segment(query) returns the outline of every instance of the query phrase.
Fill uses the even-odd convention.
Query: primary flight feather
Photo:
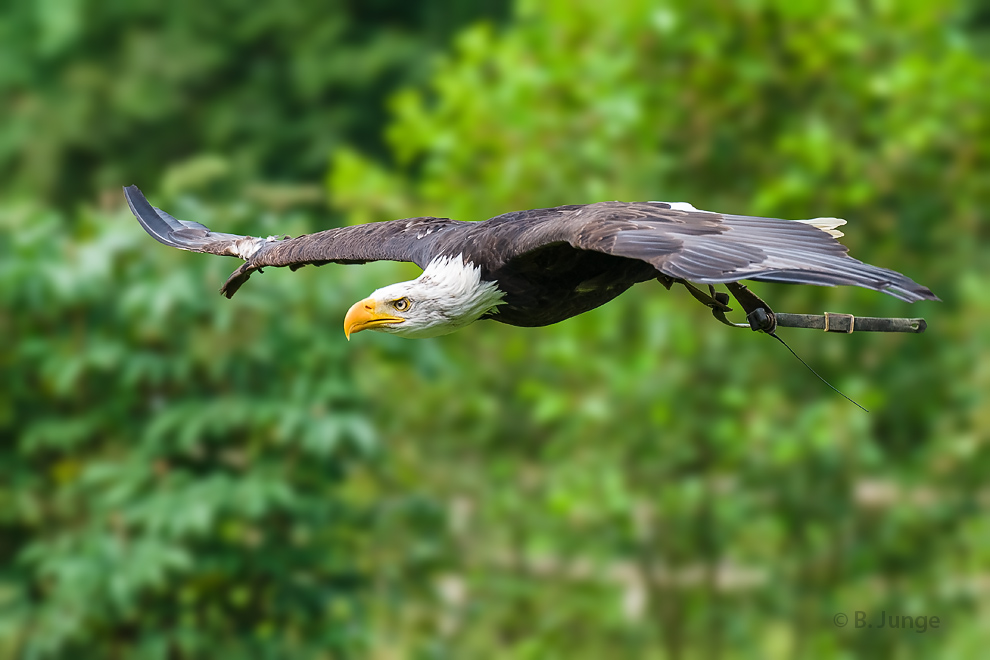
[[[843,221],[833,218],[793,221],[699,211],[686,204],[605,202],[512,212],[481,222],[462,222],[444,218],[420,217],[338,228],[294,238],[263,238],[213,232],[200,223],[180,220],[152,206],[135,185],[123,189],[131,210],[145,230],[160,243],[186,250],[239,257],[245,261],[226,281],[220,291],[230,298],[251,274],[260,268],[334,263],[357,264],[380,260],[413,262],[425,270],[417,279],[385,286],[351,307],[345,318],[345,335],[368,329],[409,337],[430,337],[448,333],[482,318],[519,326],[545,326],[602,306],[636,283],[657,279],[669,287],[672,282],[711,284],[750,280],[822,285],[854,285],[881,291],[908,302],[938,299],[929,289],[896,272],[857,261],[837,239]]]

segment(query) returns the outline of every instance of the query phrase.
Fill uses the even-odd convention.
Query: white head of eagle
[[[421,275],[414,280],[392,284],[374,291],[369,297],[353,305],[345,315],[344,330],[348,340],[351,334],[364,330],[375,330],[410,338],[435,337],[453,332],[477,320],[486,313],[495,312],[504,295],[493,282],[481,280],[481,268],[458,255],[454,257],[442,256],[433,259]]]

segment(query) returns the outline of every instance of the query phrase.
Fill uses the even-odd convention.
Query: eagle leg
[[[713,310],[718,310],[724,312],[732,311],[732,308],[728,306],[729,298],[727,294],[714,291],[714,287],[709,286],[710,294],[705,293],[686,280],[677,280],[677,282],[685,286],[685,287],[693,297],[704,305]]]
[[[657,281],[661,283],[665,288],[665,289],[669,291],[673,285],[678,281],[666,275],[661,274],[656,277]]]
[[[773,334],[777,326],[776,316],[770,306],[745,286],[737,282],[727,282],[726,287],[741,305],[746,313],[749,326],[753,331],[762,331],[768,334]]]

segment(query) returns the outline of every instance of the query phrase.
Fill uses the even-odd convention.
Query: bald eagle
[[[701,211],[686,203],[644,202],[607,202],[511,212],[478,223],[431,217],[417,217],[333,229],[293,238],[255,237],[213,232],[201,223],[179,220],[150,204],[135,185],[123,189],[130,208],[144,229],[159,242],[179,249],[238,257],[246,261],[222,284],[221,293],[230,298],[253,272],[269,266],[297,268],[330,263],[355,264],[384,260],[416,263],[424,272],[414,280],[384,286],[351,307],[344,317],[345,336],[364,330],[375,330],[406,337],[430,337],[446,334],[483,318],[517,326],[535,327],[557,323],[605,304],[637,283],[657,279],[669,289],[673,283],[719,284],[748,280],[821,285],[853,285],[881,291],[908,302],[938,299],[929,289],[896,272],[857,261],[836,239],[845,220],[831,218],[792,221]]]

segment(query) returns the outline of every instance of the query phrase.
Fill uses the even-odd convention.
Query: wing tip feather
[[[137,186],[131,185],[123,188],[125,198],[132,213],[146,232],[156,240],[168,246],[177,247],[169,238],[169,234],[175,229],[166,219],[159,215]]]

